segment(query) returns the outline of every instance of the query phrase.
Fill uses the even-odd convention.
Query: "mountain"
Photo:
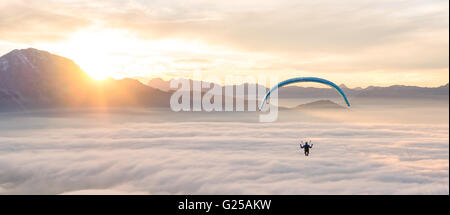
[[[159,78],[153,78],[155,79],[151,79],[147,84],[147,85],[157,89],[159,89],[166,92],[170,91],[170,82],[164,81],[163,79]]]
[[[449,93],[449,89],[448,84],[443,86],[433,88],[410,86],[397,85],[386,87],[375,87],[371,86],[366,88],[355,88],[351,89],[341,85],[341,88],[348,97],[382,98],[402,98],[423,99],[427,98],[448,99]],[[297,98],[301,97],[306,98],[323,98],[338,97],[340,96],[334,89],[328,88],[298,87],[300,86],[289,86],[283,88],[279,90],[279,98]]]
[[[397,85],[386,87],[380,87],[370,86],[366,88],[356,87],[358,88],[349,88],[341,83],[340,87],[348,97],[389,98],[427,98],[448,99],[449,93],[449,86],[448,84],[438,87],[431,88],[425,87],[409,86]],[[279,88],[278,93],[279,98],[331,98],[340,96],[335,89],[329,88],[303,87],[299,86],[292,85]],[[159,81],[150,81],[149,84],[152,87],[158,88],[164,85],[164,89],[168,89],[170,81],[157,80]],[[259,88],[268,90],[263,86],[257,85]],[[244,84],[244,89],[247,89],[248,83]],[[248,93],[246,90],[245,95]],[[236,85],[232,86],[236,88]]]
[[[106,106],[120,106],[155,107],[170,107],[170,98],[172,94],[170,93],[155,89],[143,84],[137,80],[129,78],[119,80],[109,79],[104,81],[100,83],[100,87],[96,88],[101,90],[102,95],[97,97],[96,100],[97,101],[105,100]]]
[[[442,86],[433,88],[410,86],[396,85],[388,87],[376,87],[372,86],[362,90],[357,93],[356,96],[365,97],[395,97],[418,98],[428,98],[447,97],[448,100],[449,92],[449,85],[447,84]]]
[[[13,50],[0,58],[0,110],[24,110],[36,108],[77,107],[120,106],[154,106],[169,107],[169,102],[170,94],[147,86],[134,79],[110,80],[99,82],[92,79],[77,65],[72,60],[43,51],[30,48],[29,49]]]
[[[0,81],[1,101],[2,107],[7,104],[19,107],[23,109],[27,106],[31,106],[35,107],[44,106],[52,100],[60,100],[62,92],[71,92],[77,89],[83,89],[84,85],[88,84],[90,78],[72,61],[66,58],[54,55],[47,52],[29,48],[24,50],[14,50],[0,58]],[[8,102],[8,100],[13,100],[13,102]]]
[[[346,108],[329,100],[318,100],[320,101],[309,102],[311,103],[302,104],[296,107],[290,109],[303,110],[307,110],[326,109],[344,109]]]
[[[134,79],[127,78],[120,80],[109,79],[101,82],[92,79],[76,64],[72,60],[40,50],[30,48],[28,49],[14,50],[0,57],[0,110],[25,110],[37,108],[82,107],[114,107],[118,106],[131,107],[169,107],[170,97],[174,90],[169,88],[171,82],[160,79],[154,79],[145,85]],[[397,85],[386,87],[348,88],[344,85],[340,85],[344,92],[350,97],[409,98],[433,98],[449,100],[449,84],[440,87],[430,88]],[[340,96],[334,89],[294,86],[288,86],[279,89],[279,98],[327,98]],[[246,83],[241,85],[233,85],[234,93],[239,86],[244,90],[243,94],[235,93],[233,100],[251,93],[246,88],[251,85]],[[263,85],[254,86],[263,90],[267,90]],[[210,89],[202,88],[202,95]],[[189,80],[191,85],[197,81]],[[320,106],[328,106],[321,102]],[[222,92],[226,91],[222,85]]]

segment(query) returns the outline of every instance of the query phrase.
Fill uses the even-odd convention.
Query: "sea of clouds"
[[[381,123],[371,124],[335,122],[331,123],[295,122],[262,123],[244,122],[168,122],[137,120],[111,120],[107,118],[83,120],[78,118],[62,117],[5,117],[0,123],[0,194],[288,194],[449,194],[449,124],[409,124]],[[299,139],[311,139],[314,146],[309,157],[305,157],[298,147]]]

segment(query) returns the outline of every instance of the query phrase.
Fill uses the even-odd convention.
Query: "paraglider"
[[[308,144],[308,142],[307,140],[303,146],[302,143],[303,145],[303,141],[301,141],[300,148],[305,150],[304,151],[305,156],[309,156],[309,149],[313,147],[313,144],[311,144],[311,139]]]
[[[342,90],[341,88],[332,82],[321,78],[311,77],[297,77],[299,78],[294,78],[283,81],[279,83],[271,89],[269,91],[265,96],[263,101],[259,109],[261,112],[263,108],[266,102],[266,101],[272,92],[283,86],[293,83],[304,82],[314,82],[324,84],[332,87],[337,90],[339,94],[343,97],[348,107],[350,107],[350,104],[346,96]]]

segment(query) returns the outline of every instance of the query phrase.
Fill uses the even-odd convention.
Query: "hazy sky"
[[[156,77],[168,78],[181,76],[190,77],[194,70],[221,77],[226,74],[249,75],[278,75],[280,79],[301,76],[318,76],[354,87],[358,86],[403,84],[427,86],[437,86],[447,83],[449,79],[449,2],[445,0],[439,1],[385,1],[381,0],[373,1],[360,0],[350,1],[298,1],[294,0],[238,1],[183,0],[177,1],[121,0],[0,0],[0,56],[14,49],[32,47],[49,51],[72,59],[94,77],[100,79],[110,76],[117,78],[128,77],[138,77],[145,79]]]

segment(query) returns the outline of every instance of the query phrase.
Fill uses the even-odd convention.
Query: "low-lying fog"
[[[258,112],[203,113],[182,112],[176,113],[162,109],[140,110],[136,109],[84,110],[58,110],[21,113],[0,113],[0,194],[75,194],[84,193],[109,194],[377,194],[449,194],[449,111],[448,100],[351,99],[351,109],[280,110],[278,122],[271,123],[258,123]],[[298,148],[299,140],[311,140],[314,145],[308,158]],[[280,99],[280,106],[291,107],[308,101]],[[332,100],[340,104],[339,98]]]

